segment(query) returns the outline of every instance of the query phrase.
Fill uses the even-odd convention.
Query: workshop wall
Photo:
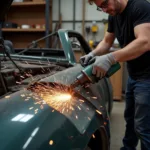
[[[60,21],[59,20],[59,13],[61,14],[62,18],[62,24],[61,28],[63,28],[75,30],[81,33],[82,35],[82,10],[83,12],[82,7],[83,5],[82,0],[56,0],[54,1],[53,2],[53,31],[55,28],[56,22]],[[96,6],[95,4],[91,5],[89,5],[88,0],[86,0],[85,9],[85,27],[88,26],[92,26],[92,21],[96,21],[98,28],[98,33],[94,37],[93,34],[88,34],[90,35],[85,34],[85,38],[88,40],[94,40],[99,41],[103,39],[104,33],[105,25],[103,21],[106,21],[108,17],[108,16],[106,13],[100,12],[96,10]],[[74,10],[75,8],[75,12]]]

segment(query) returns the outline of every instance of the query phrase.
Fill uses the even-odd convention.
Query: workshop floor
[[[110,118],[111,120],[111,149],[109,150],[120,150],[120,148],[122,145],[122,139],[124,135],[125,127],[125,123],[123,115],[124,109],[124,105],[125,107],[124,101],[114,101],[114,103],[112,113]],[[140,144],[138,144],[137,149],[138,150],[140,150]]]

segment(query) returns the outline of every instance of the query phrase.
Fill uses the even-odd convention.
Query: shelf
[[[41,5],[45,5],[47,3],[44,1],[38,2],[34,2],[30,1],[32,2],[13,2],[11,6],[11,7],[16,6],[34,6]]]
[[[5,18],[5,22],[9,22],[16,23],[18,26],[18,28],[4,28],[0,29],[0,33],[4,38],[9,40],[13,42],[14,48],[20,48],[24,47],[33,40],[38,39],[48,34],[50,30],[51,32],[52,30],[52,5],[53,0],[23,0],[23,2],[13,2]],[[49,39],[45,39],[47,40],[43,40],[40,44],[41,47],[48,47],[49,45]],[[30,28],[28,29],[23,29],[20,27],[24,24],[26,24],[30,26]],[[41,28],[38,29],[34,28],[35,26],[36,25],[41,25]]]
[[[18,29],[14,28],[16,29],[12,28],[2,28],[2,31],[5,32],[44,32],[46,30],[44,29],[33,29],[35,28],[31,29]]]

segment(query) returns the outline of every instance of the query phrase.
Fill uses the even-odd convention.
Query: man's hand
[[[89,65],[89,61],[90,63],[90,64],[94,61],[91,62],[90,60],[94,57],[94,55],[91,51],[89,54],[85,55],[80,58],[80,64],[84,67],[88,65]]]
[[[97,56],[92,59],[91,59],[89,63],[92,62],[93,62],[94,59],[95,61],[93,65],[93,69],[92,72],[95,76],[96,74],[96,77],[100,78],[104,77],[106,73],[110,68],[112,65],[116,63],[116,62],[112,53],[110,53],[105,55],[99,56]]]

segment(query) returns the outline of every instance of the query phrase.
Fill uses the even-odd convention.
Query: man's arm
[[[103,39],[98,45],[92,52],[95,56],[102,55],[108,53],[108,52],[112,45],[114,41],[115,37],[114,33],[112,33],[106,32],[104,38]]]
[[[147,51],[149,51],[150,49],[150,23],[144,23],[139,25],[138,25],[134,28],[134,32],[136,39],[129,44],[125,47],[117,51],[113,52],[112,53],[116,61],[121,62],[122,62],[134,59],[140,56]]]

